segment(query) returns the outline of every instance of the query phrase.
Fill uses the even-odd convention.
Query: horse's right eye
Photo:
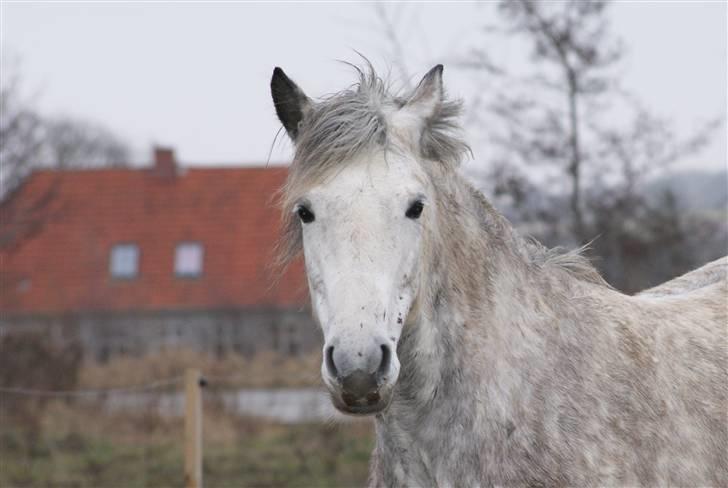
[[[313,212],[309,210],[306,206],[300,205],[297,210],[297,213],[301,221],[305,224],[313,222],[315,220],[315,216]]]
[[[413,202],[407,210],[405,214],[406,217],[414,220],[419,218],[424,208],[424,203],[420,200],[416,200],[418,201]]]

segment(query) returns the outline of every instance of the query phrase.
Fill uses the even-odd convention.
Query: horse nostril
[[[367,404],[370,405],[374,405],[380,401],[380,397],[379,393],[375,392],[371,392],[366,396]]]
[[[326,367],[330,375],[335,378],[338,378],[338,372],[334,362],[333,357],[334,346],[331,346],[326,349],[325,357],[325,361]]]
[[[351,406],[355,406],[357,403],[357,397],[354,395],[348,392],[343,392],[342,397],[342,399],[346,405]]]
[[[387,373],[389,369],[390,365],[391,357],[391,352],[389,348],[386,344],[382,344],[381,347],[382,353],[382,357],[381,362],[377,371],[377,375],[381,377]]]

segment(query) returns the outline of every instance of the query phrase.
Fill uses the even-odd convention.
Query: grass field
[[[146,413],[117,415],[99,414],[92,407],[56,402],[45,406],[39,418],[29,423],[18,417],[4,416],[0,425],[0,487],[91,487],[95,488],[168,487],[183,487],[183,419],[169,419]],[[204,481],[205,487],[271,487],[275,486],[318,487],[339,487],[362,486],[366,480],[368,460],[372,449],[372,425],[368,423],[283,425],[230,416],[220,412],[210,411],[205,414],[203,458]]]
[[[177,350],[140,358],[117,358],[105,364],[83,363],[75,374],[75,389],[102,389],[146,384],[160,379],[177,378],[189,367],[199,368],[211,381],[205,390],[203,458],[204,487],[345,487],[362,486],[366,483],[368,461],[373,445],[373,429],[370,421],[344,423],[283,425],[259,419],[238,417],[224,411],[214,392],[246,387],[263,388],[320,386],[319,355],[289,358],[267,353],[250,358],[231,356],[220,359],[189,351]],[[102,412],[101,402],[4,395],[0,397],[0,488],[24,487],[155,488],[184,486],[184,419],[158,415],[154,410],[119,413]],[[26,388],[58,389],[52,375],[65,370],[59,366],[37,364],[34,355],[27,355],[26,363],[11,364]],[[180,391],[182,385],[178,384],[157,391]],[[38,374],[32,377],[25,374],[31,369]],[[7,377],[14,378],[9,368]]]

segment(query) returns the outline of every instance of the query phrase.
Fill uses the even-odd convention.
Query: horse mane
[[[559,270],[577,279],[591,283],[605,286],[611,288],[611,287],[592,263],[588,257],[584,255],[590,248],[590,242],[584,245],[575,249],[570,250],[560,247],[548,248],[532,238],[527,244],[528,255],[531,263],[544,270]]]
[[[381,148],[390,149],[386,114],[404,106],[414,93],[401,93],[391,88],[391,83],[378,75],[369,61],[365,59],[366,68],[347,63],[358,73],[358,81],[346,89],[326,96],[312,102],[306,109],[296,137],[294,159],[290,167],[288,179],[277,198],[284,211],[282,236],[277,249],[277,263],[283,267],[297,255],[301,248],[301,231],[299,222],[289,211],[297,199],[312,185],[325,179],[361,154]],[[470,149],[460,136],[460,127],[458,119],[462,110],[462,101],[444,98],[426,122],[419,141],[420,156],[426,160],[434,161],[454,170],[458,167],[464,156]]]
[[[521,235],[505,217],[487,200],[483,194],[474,187],[468,184],[471,191],[470,195],[477,207],[482,209],[484,213],[480,216],[490,221],[489,227],[508,240],[510,246],[520,258],[535,269],[547,272],[557,271],[579,280],[601,285],[611,288],[591,262],[591,260],[584,254],[591,249],[591,241],[578,248],[570,250],[562,247],[549,248],[545,246],[534,237]]]
[[[373,149],[377,146],[386,147],[388,142],[386,114],[404,106],[414,93],[399,93],[391,88],[391,83],[378,75],[367,59],[365,69],[350,64],[358,73],[358,81],[347,89],[324,97],[315,102],[307,109],[296,140],[296,152],[293,166],[318,175],[353,159],[364,151]],[[453,168],[457,167],[469,148],[461,138],[458,120],[462,110],[462,101],[444,98],[433,114],[426,122],[419,144],[422,158],[445,164]]]

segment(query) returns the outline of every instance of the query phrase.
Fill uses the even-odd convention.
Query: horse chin
[[[386,404],[380,404],[372,406],[362,406],[352,407],[346,406],[342,404],[334,403],[334,406],[341,412],[348,415],[353,416],[368,416],[375,415],[381,412],[386,408]]]
[[[370,404],[355,405],[353,406],[345,404],[338,396],[339,395],[330,392],[330,395],[332,403],[337,410],[347,415],[354,416],[368,416],[375,415],[382,412],[389,406],[391,399],[391,394],[388,394],[380,399],[377,403],[369,405]]]

